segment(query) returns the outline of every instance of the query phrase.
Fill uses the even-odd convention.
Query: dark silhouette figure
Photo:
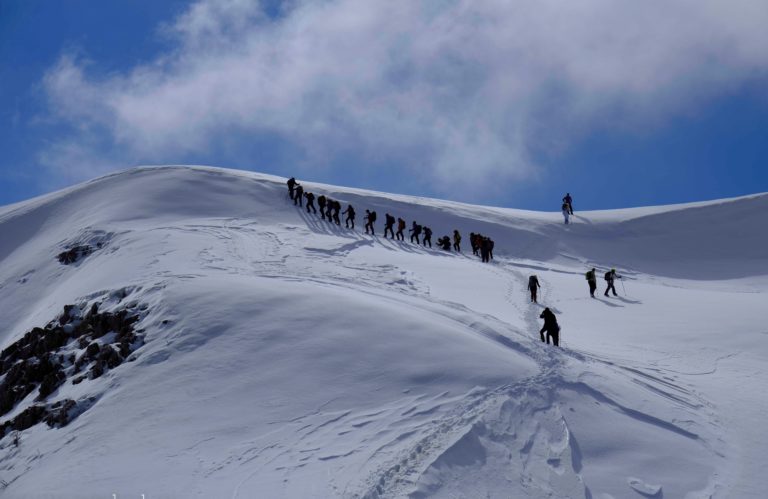
[[[596,270],[597,269],[593,268],[586,273],[586,279],[588,282],[590,294],[591,297],[594,298],[594,294],[597,288],[596,277]]]
[[[617,275],[615,269],[611,269],[610,271],[606,273],[604,277],[607,284],[607,288],[604,294],[605,296],[609,296],[609,291],[612,291],[614,296],[618,296],[615,289],[614,284],[614,280],[617,278],[621,279],[621,276]]]
[[[564,218],[564,222],[565,224],[569,224],[569,219],[570,215],[569,210],[569,206],[567,203],[563,203],[561,209]]]
[[[332,209],[333,207],[333,220],[336,224],[340,226],[340,216],[341,204],[339,201],[335,200],[334,199]]]
[[[573,215],[573,211],[572,198],[570,194],[571,193],[567,193],[565,197],[563,199],[563,203],[567,206],[567,210],[570,215]]]
[[[294,198],[294,190],[296,183],[295,177],[291,177],[287,182],[287,184],[289,191],[290,198],[293,200]]]
[[[304,194],[304,195],[306,199],[306,209],[308,213],[312,212],[316,214],[317,212],[316,207],[315,209],[314,202],[315,196],[312,192],[308,192]]]
[[[488,252],[489,260],[493,260],[493,251],[495,244],[495,243],[491,238],[487,238],[488,240]]]
[[[326,201],[326,212],[325,214],[328,222],[333,222],[332,213],[333,215],[333,209],[335,205],[335,201],[331,198],[327,198]]]
[[[388,231],[390,234],[392,239],[395,239],[395,236],[393,228],[395,221],[396,221],[394,217],[388,213],[386,213],[385,216],[385,229],[384,236],[386,239]]]
[[[451,250],[451,244],[450,237],[446,235],[439,239],[438,239],[437,243],[439,247],[445,250],[450,252]]]
[[[320,212],[322,219],[325,220],[325,214],[327,198],[323,195],[320,195],[317,199]]]
[[[347,228],[349,228],[354,229],[355,211],[352,205],[350,203],[347,208],[343,213],[346,215],[345,224]],[[351,223],[351,228],[350,226]]]
[[[477,256],[479,250],[478,235],[474,233],[470,233],[470,241],[473,253],[473,255]]]
[[[540,318],[544,319],[544,324],[540,331],[541,342],[545,341],[544,331],[546,333],[546,343],[549,344],[551,337],[555,346],[559,346],[559,335],[560,329],[555,315],[549,308],[545,308],[540,317]]]
[[[406,222],[402,218],[398,218],[398,229],[396,233],[396,239],[402,241],[404,241],[404,236],[403,231],[405,230],[406,226]]]
[[[304,191],[302,186],[298,183],[295,187],[294,194],[294,205],[303,206],[302,201],[303,203],[303,195]]]
[[[529,276],[528,287],[531,294],[531,302],[537,303],[537,290],[541,287],[539,283],[538,279],[536,275]]]
[[[432,234],[432,230],[428,227],[424,227],[423,230],[424,235],[422,243],[426,248],[427,244],[431,249],[432,245],[431,240]]]
[[[486,263],[490,261],[490,239],[486,237],[482,237],[480,246],[481,258],[482,262]]]
[[[453,234],[454,248],[456,252],[460,252],[461,235],[460,235],[458,230],[454,230]]]
[[[410,242],[413,243],[420,244],[419,236],[420,236],[422,229],[422,227],[415,222],[417,221],[413,221],[412,223],[412,227],[409,231],[411,234],[410,238]]]
[[[376,220],[377,215],[375,211],[372,212],[366,209],[366,214],[365,218],[366,222],[365,226],[366,234],[368,234],[370,228],[370,234],[375,235],[374,227],[373,225]]]

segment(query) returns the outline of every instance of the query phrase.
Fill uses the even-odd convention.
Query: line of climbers
[[[292,176],[287,182],[290,197],[293,201],[295,206],[306,207],[307,213],[318,213],[314,203],[317,198],[319,213],[322,219],[341,226],[340,213],[345,215],[345,226],[349,229],[354,229],[356,212],[351,204],[341,213],[341,202],[322,195],[316,197],[312,192],[305,192],[302,186]],[[481,257],[483,262],[490,262],[493,258],[494,241],[488,237],[479,234],[471,233],[470,238],[473,254]],[[385,213],[385,221],[384,238],[388,235],[393,239],[400,241],[405,241],[406,220]],[[432,248],[432,228],[413,222],[410,230],[410,242]],[[453,250],[460,253],[462,238],[458,230],[454,230],[452,238],[447,235],[440,238],[436,241],[437,246],[444,250],[449,251]],[[377,219],[377,212],[366,209],[364,229],[366,234],[375,235],[374,223]],[[397,223],[397,231],[393,230]],[[306,199],[306,206],[302,203]]]

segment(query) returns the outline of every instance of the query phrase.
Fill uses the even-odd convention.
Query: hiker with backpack
[[[385,228],[384,237],[387,238],[387,235],[388,231],[391,235],[391,239],[395,239],[395,236],[393,228],[395,221],[395,217],[386,212],[385,217]]]
[[[300,184],[296,184],[294,191],[294,205],[299,205],[297,206],[303,207],[302,200],[303,202],[303,195],[304,191],[302,186]]]
[[[365,226],[366,234],[368,234],[370,229],[371,235],[375,235],[374,227],[373,225],[376,220],[377,215],[375,211],[372,212],[366,209],[366,214],[365,218],[366,222]]]
[[[539,283],[538,279],[536,275],[530,275],[528,283],[528,288],[531,294],[531,303],[537,303],[537,290],[541,287]]]
[[[568,209],[569,215],[573,215],[572,197],[571,197],[570,193],[567,193],[565,197],[563,199],[563,203],[566,204]]]
[[[403,231],[404,231],[406,227],[406,223],[404,219],[398,217],[398,229],[395,235],[397,240],[402,241],[404,241],[404,236]]]
[[[420,236],[422,229],[421,225],[418,225],[414,220],[412,223],[412,227],[409,232],[411,232],[410,242],[413,243],[420,244],[419,236]]]
[[[326,213],[325,213],[327,221],[332,223],[333,221],[332,214],[333,216],[333,210],[335,205],[335,201],[334,200],[330,198],[326,198]]]
[[[603,296],[609,296],[609,291],[612,291],[614,296],[618,296],[614,286],[614,280],[617,278],[621,279],[621,276],[616,274],[616,270],[613,268],[605,274],[604,278],[607,283],[607,288]]]
[[[317,212],[316,207],[315,209],[314,202],[315,196],[312,192],[308,192],[303,195],[306,199],[306,209],[307,213],[308,213],[312,212],[316,214]]]
[[[354,229],[355,211],[352,205],[350,203],[347,208],[343,213],[346,215],[345,224],[346,228],[350,229],[348,228]],[[350,228],[350,224],[351,222],[351,226]]]
[[[292,177],[286,182],[289,190],[289,195],[292,201],[293,199],[294,201],[294,189],[297,182],[296,181],[294,177]]]
[[[428,227],[424,226],[423,231],[424,235],[422,243],[426,248],[428,244],[430,248],[432,247],[431,240],[432,234],[432,230]]]
[[[325,220],[325,214],[327,198],[326,199],[325,195],[321,195],[317,198],[318,204],[318,205],[322,219]]]
[[[451,242],[450,237],[446,235],[441,238],[437,241],[438,246],[442,248],[442,249],[450,252],[451,250]]]
[[[588,282],[590,294],[591,298],[595,298],[594,294],[597,288],[596,279],[596,270],[597,269],[593,268],[586,273],[586,279]]]
[[[560,329],[555,315],[549,308],[545,308],[540,317],[540,318],[544,319],[544,324],[540,331],[541,342],[545,342],[545,338],[544,334],[546,331],[546,343],[549,344],[551,338],[552,338],[554,346],[559,346],[559,335]]]
[[[481,237],[480,244],[480,248],[481,258],[482,262],[487,263],[490,261],[490,254],[491,250],[490,247],[490,239],[486,237]]]
[[[336,225],[340,226],[340,216],[341,204],[339,201],[335,200],[334,199],[332,208],[333,210],[333,221]]]
[[[461,239],[461,235],[460,235],[458,230],[454,230],[453,233],[454,248],[456,252],[461,252],[460,247]]]
[[[470,242],[473,253],[473,255],[477,256],[478,254],[479,247],[477,239],[477,234],[473,233],[470,233]]]

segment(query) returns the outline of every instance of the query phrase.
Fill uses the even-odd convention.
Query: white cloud
[[[45,77],[52,112],[84,133],[107,133],[116,149],[151,162],[173,161],[206,151],[226,134],[246,137],[269,133],[288,141],[315,168],[332,169],[341,155],[365,159],[358,167],[401,163],[403,171],[419,168],[419,176],[447,193],[460,187],[466,195],[536,174],[536,151],[567,144],[591,129],[611,123],[647,124],[665,118],[718,93],[729,91],[750,79],[766,77],[768,66],[768,4],[763,0],[668,0],[664,1],[594,0],[567,2],[552,0],[322,0],[291,2],[277,19],[269,19],[256,2],[244,0],[199,0],[162,32],[176,41],[175,49],[151,62],[121,74],[98,75],[98,69],[66,56]]]

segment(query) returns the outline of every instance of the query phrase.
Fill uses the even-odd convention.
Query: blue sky
[[[551,1],[431,1],[335,0],[295,2],[232,0],[171,1],[6,0],[0,8],[0,204],[16,202],[112,171],[142,164],[204,164],[244,169],[364,188],[529,209],[556,210],[565,191],[573,193],[576,208],[599,209],[693,201],[768,191],[768,9],[763,1],[670,0],[662,13],[629,1],[586,0],[573,6]]]

